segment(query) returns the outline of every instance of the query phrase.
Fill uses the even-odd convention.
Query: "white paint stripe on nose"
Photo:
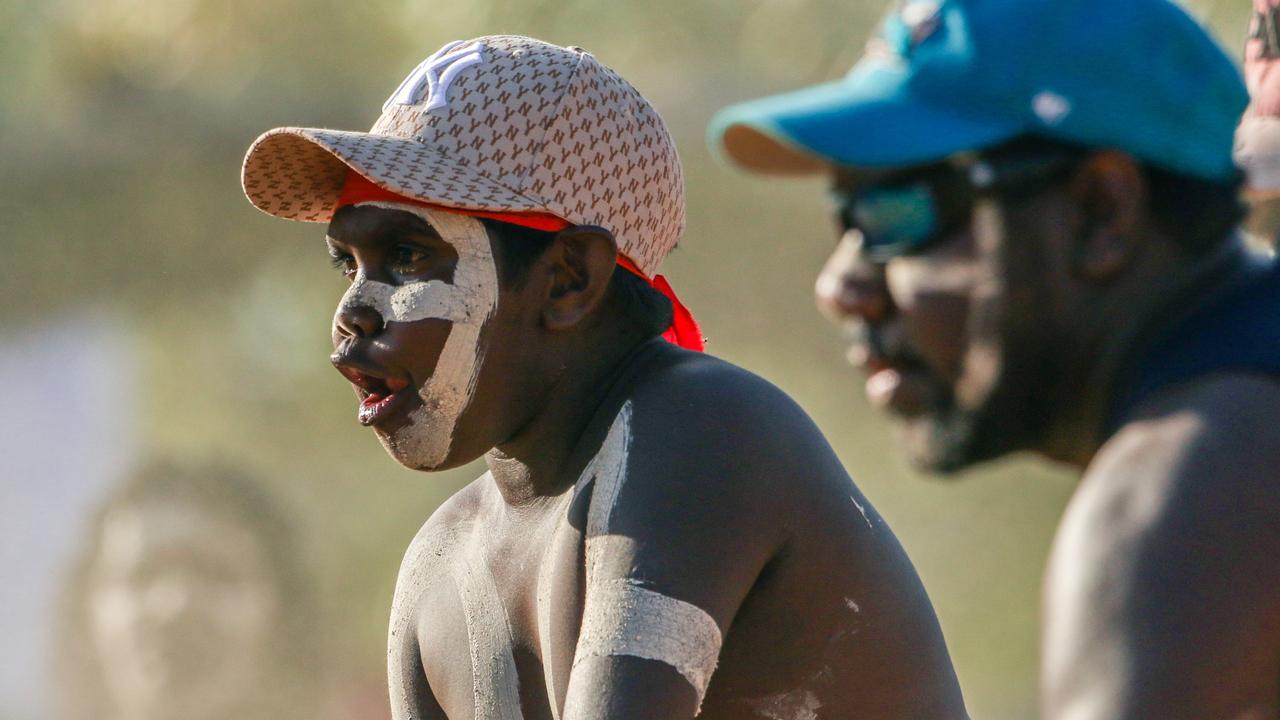
[[[408,282],[400,285],[393,285],[369,279],[361,271],[356,277],[341,301],[342,308],[350,310],[359,307],[373,308],[385,322],[414,322],[429,319],[440,319],[455,323],[473,323],[480,319],[480,309],[472,296],[454,285],[438,280]]]

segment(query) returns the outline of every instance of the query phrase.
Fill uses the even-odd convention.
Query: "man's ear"
[[[617,262],[617,244],[609,230],[597,226],[581,225],[560,230],[542,258],[548,279],[542,314],[543,325],[551,331],[567,330],[579,324],[603,301]]]
[[[1144,175],[1134,158],[1122,152],[1109,150],[1092,154],[1078,169],[1068,190],[1082,217],[1072,247],[1072,270],[1079,278],[1096,283],[1107,283],[1121,275],[1138,254],[1145,239],[1141,231],[1142,220],[1145,215],[1147,202],[1147,185]]]

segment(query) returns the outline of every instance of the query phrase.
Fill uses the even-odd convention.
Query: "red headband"
[[[535,212],[492,212],[463,209],[434,204],[406,197],[380,187],[353,170],[349,170],[340,196],[334,207],[335,211],[344,206],[374,201],[406,203],[422,207],[498,221],[548,232],[554,232],[573,226],[569,222],[549,213]],[[661,274],[650,278],[628,257],[618,254],[618,265],[644,280],[652,287],[671,301],[673,308],[673,322],[662,335],[664,339],[682,347],[700,352],[704,350],[704,339],[699,326],[689,310],[680,302],[670,285]]]

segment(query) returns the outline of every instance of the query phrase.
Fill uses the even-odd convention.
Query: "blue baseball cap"
[[[725,108],[712,121],[709,134],[713,148],[747,170],[779,174],[822,172],[834,165],[870,168],[903,167],[932,163],[961,152],[980,150],[1023,135],[1037,135],[1092,147],[1116,149],[1167,169],[1212,180],[1225,180],[1237,173],[1232,158],[1233,134],[1249,98],[1237,66],[1206,30],[1181,7],[1171,0],[903,0],[889,14],[861,60],[844,79]]]

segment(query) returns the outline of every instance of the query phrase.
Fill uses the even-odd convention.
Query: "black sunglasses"
[[[833,193],[842,230],[858,229],[863,237],[863,254],[873,262],[885,262],[892,258],[921,253],[938,240],[968,223],[976,200],[983,196],[1027,197],[1068,175],[1083,158],[1081,153],[1064,152],[963,157],[849,192],[838,190]]]

